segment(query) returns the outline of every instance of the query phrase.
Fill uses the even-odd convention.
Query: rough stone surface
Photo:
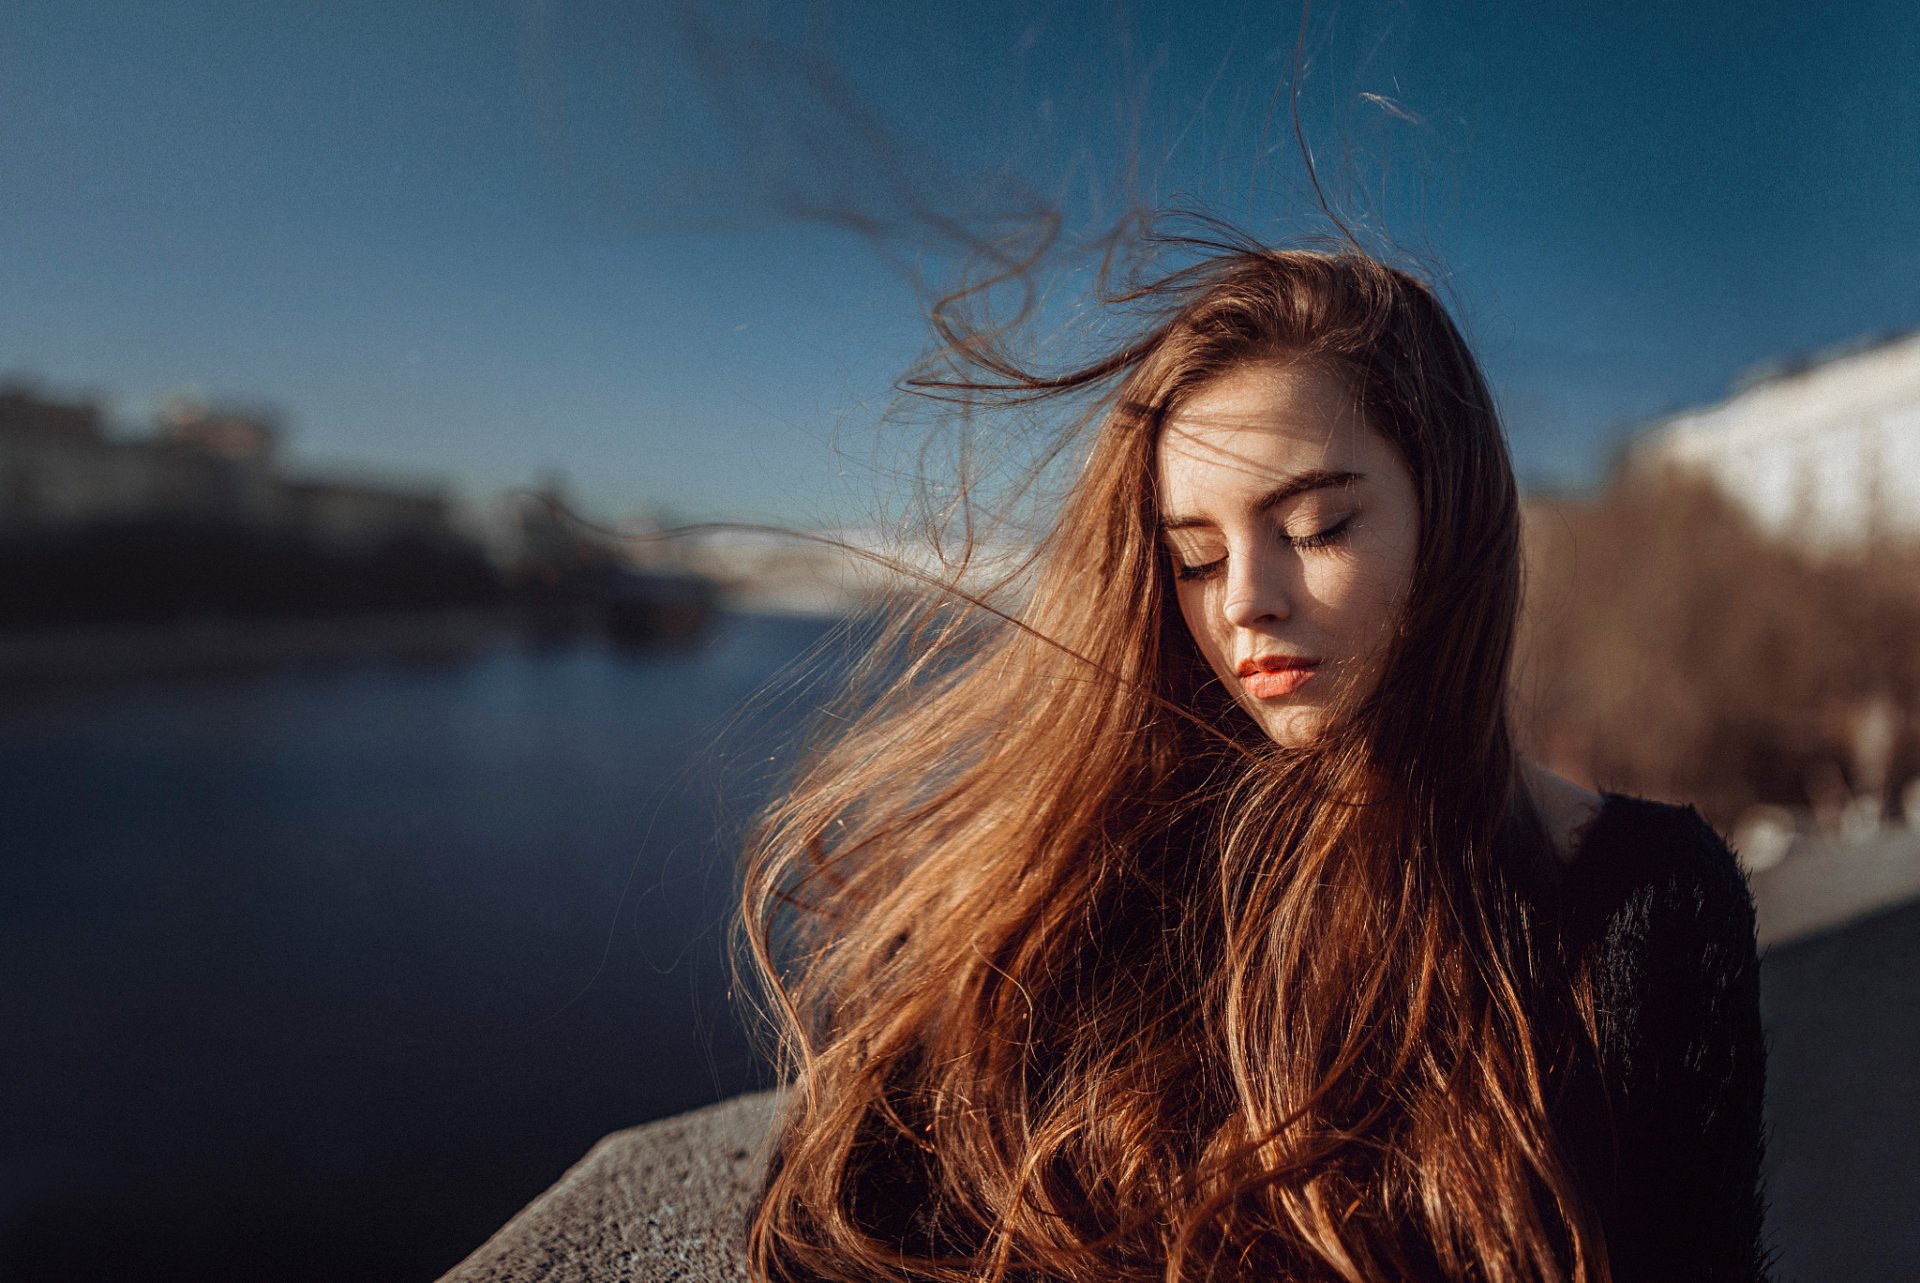
[[[759,1093],[613,1134],[443,1279],[441,1283],[520,1283],[534,1280],[573,1283],[746,1283],[745,1223],[763,1176],[777,1099],[773,1093]]]

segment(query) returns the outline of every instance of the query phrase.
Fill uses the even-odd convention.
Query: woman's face
[[[1180,609],[1193,638],[1216,676],[1273,741],[1288,747],[1311,743],[1336,707],[1372,691],[1411,582],[1419,530],[1418,500],[1412,476],[1397,452],[1360,414],[1346,382],[1312,362],[1246,364],[1204,385],[1165,421],[1157,452],[1162,543],[1173,564]]]

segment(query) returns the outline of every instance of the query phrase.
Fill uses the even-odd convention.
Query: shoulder
[[[707,1281],[745,1281],[745,1225],[763,1178],[767,1144],[780,1102],[776,1092],[750,1095],[611,1135],[468,1258],[443,1277],[442,1283],[484,1283],[531,1277],[565,1283],[602,1279]]]
[[[1588,832],[1566,882],[1564,905],[1576,949],[1587,957],[1609,1008],[1630,1024],[1643,1021],[1644,1033],[1671,1032],[1729,1003],[1758,1002],[1754,904],[1746,876],[1724,838],[1693,809],[1610,793]]]
[[[1747,878],[1725,839],[1692,808],[1609,793],[1586,831],[1575,855],[1576,909],[1586,909],[1586,916],[1624,914],[1653,927],[1656,920],[1690,920],[1702,926],[1720,922],[1751,935],[1753,926],[1752,898]]]
[[[1724,1036],[1747,1042],[1757,1037],[1758,971],[1753,902],[1746,876],[1723,837],[1692,808],[1610,794],[1584,841],[1569,882],[1567,907],[1598,986],[1613,1038],[1623,1047],[1635,1043],[1661,1044],[1698,1059],[1701,1039]]]

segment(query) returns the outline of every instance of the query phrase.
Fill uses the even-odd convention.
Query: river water
[[[639,655],[589,647],[499,651],[440,666],[355,667],[73,691],[0,712],[0,1067],[0,1279],[431,1278],[453,1264],[606,1132],[736,1093],[763,1080],[763,1070],[730,1010],[725,945],[741,820],[774,779],[783,744],[797,733],[835,653],[783,671],[830,634],[819,621],[734,616],[687,650]]]

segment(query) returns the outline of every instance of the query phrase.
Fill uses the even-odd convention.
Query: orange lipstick
[[[1316,674],[1320,660],[1296,656],[1268,655],[1242,661],[1236,671],[1249,695],[1257,699],[1275,699],[1293,695]]]

